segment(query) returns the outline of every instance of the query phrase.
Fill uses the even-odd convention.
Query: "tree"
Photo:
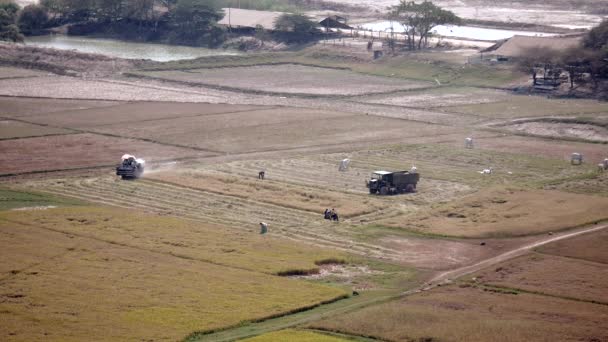
[[[224,15],[215,1],[195,0],[178,0],[175,6],[170,13],[171,19],[171,25],[173,29],[171,40],[178,43],[185,43],[199,45],[205,44],[211,46],[216,46],[223,41],[224,33],[216,24]]]
[[[595,27],[584,37],[583,42],[583,46],[586,48],[599,51],[608,49],[608,19],[606,19],[596,27]]]
[[[410,50],[422,49],[424,43],[429,37],[432,29],[439,25],[455,25],[460,23],[461,19],[452,12],[441,8],[429,1],[425,1],[419,4],[414,1],[401,0],[399,5],[390,7],[389,18],[398,22],[404,27],[407,37],[408,46]]]
[[[19,27],[20,31],[27,34],[38,31],[47,27],[49,20],[48,12],[46,8],[40,5],[28,5],[22,9],[22,10],[19,14],[17,22]]]
[[[275,29],[283,40],[290,42],[306,42],[312,40],[316,34],[320,32],[318,29],[318,24],[307,17],[307,16],[299,14],[284,14],[277,18],[274,24]]]
[[[19,8],[16,4],[12,2],[6,3],[0,3],[0,40],[10,41],[15,42],[20,42],[24,40],[23,36],[20,32],[18,27],[16,24],[17,15]]]

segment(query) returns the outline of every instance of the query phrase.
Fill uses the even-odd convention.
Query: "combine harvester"
[[[145,160],[141,159],[138,159],[134,156],[128,154],[122,155],[122,161],[120,165],[116,169],[116,175],[120,176],[124,180],[130,180],[139,178],[143,175],[144,171],[145,164]]]

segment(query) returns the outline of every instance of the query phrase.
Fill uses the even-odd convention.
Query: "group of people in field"
[[[324,219],[338,222],[339,221],[339,217],[337,212],[333,209],[329,210],[330,209],[326,209],[324,213]]]

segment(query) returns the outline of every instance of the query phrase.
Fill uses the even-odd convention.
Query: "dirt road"
[[[428,290],[438,285],[448,283],[453,279],[461,277],[465,275],[473,273],[493,265],[497,264],[524,254],[535,248],[554,242],[574,237],[580,235],[594,232],[608,228],[608,224],[603,225],[588,227],[571,232],[567,232],[547,237],[532,243],[525,245],[491,258],[484,260],[473,265],[463,267],[449,271],[443,272],[433,278],[422,290]]]

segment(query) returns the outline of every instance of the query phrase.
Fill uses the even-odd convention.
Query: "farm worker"
[[[268,227],[266,223],[264,222],[260,222],[260,234],[266,234],[268,230]]]
[[[324,213],[324,219],[329,220],[331,219],[331,213],[329,209],[326,209]]]

